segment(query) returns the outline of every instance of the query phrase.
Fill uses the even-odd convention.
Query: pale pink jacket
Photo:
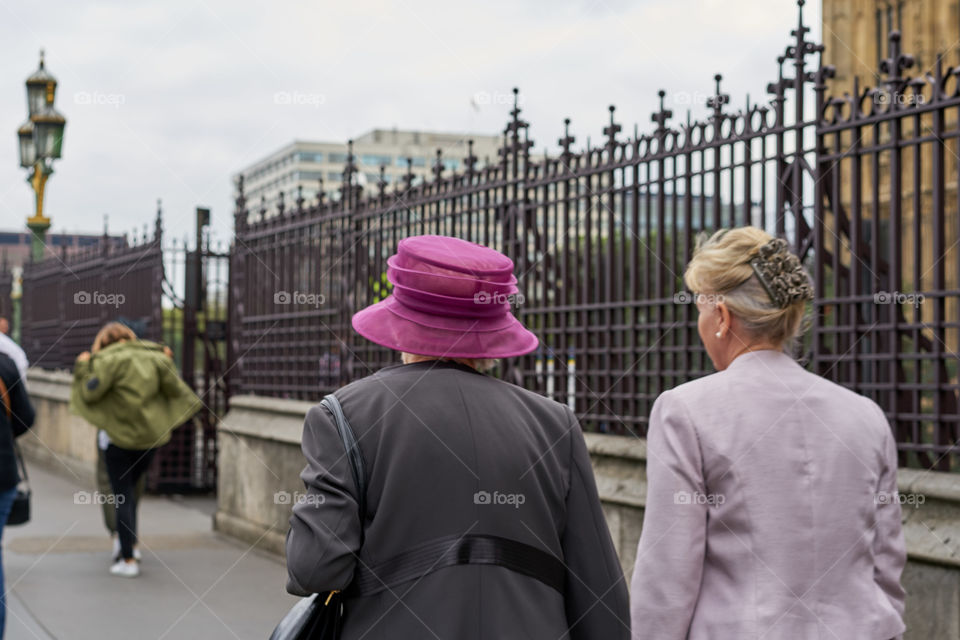
[[[903,633],[904,593],[899,581],[906,559],[899,504],[896,500],[896,448],[887,420],[876,403],[807,371],[782,352],[766,350],[747,353],[735,359],[726,370],[689,382],[662,394],[653,405],[648,435],[646,510],[632,583],[631,604],[634,639],[886,640]]]

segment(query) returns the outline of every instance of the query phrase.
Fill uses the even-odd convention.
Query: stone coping
[[[299,447],[300,443],[304,418],[309,409],[318,404],[313,402],[246,395],[231,397],[230,410],[218,424],[218,431],[223,433],[285,443]]]
[[[31,367],[27,373],[27,385],[29,396],[57,401],[69,402],[70,389],[73,378],[70,372],[62,370],[47,370]]]

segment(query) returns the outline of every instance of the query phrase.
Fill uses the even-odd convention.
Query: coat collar
[[[763,349],[744,353],[737,357],[728,365],[727,370],[734,370],[742,368],[754,367],[760,365],[769,367],[774,366],[783,366],[787,365],[800,366],[793,358],[782,351],[769,349]]]

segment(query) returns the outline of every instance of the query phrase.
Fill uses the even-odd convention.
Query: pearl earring
[[[717,331],[715,335],[718,339],[723,337],[722,331]]]

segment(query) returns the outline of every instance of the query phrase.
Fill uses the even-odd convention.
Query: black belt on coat
[[[518,541],[491,535],[452,535],[423,543],[373,566],[358,564],[353,582],[347,592],[347,596],[368,596],[429,574],[443,568],[461,565],[485,565],[500,566],[536,579],[563,594],[566,570],[560,559],[540,549]]]

